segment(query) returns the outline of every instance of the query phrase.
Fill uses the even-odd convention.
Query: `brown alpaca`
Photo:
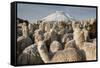
[[[95,38],[96,36],[96,19],[87,19],[89,20],[84,20],[83,22],[83,26],[85,30],[85,32],[88,31],[88,36],[89,34],[88,38],[89,36],[89,40]]]
[[[22,26],[22,33],[23,35],[17,38],[17,55],[18,57],[20,53],[21,55],[21,53],[25,48],[33,43],[29,36],[28,27],[26,23],[24,22]]]
[[[62,62],[68,62],[81,61],[81,58],[77,51],[77,49],[73,48],[74,47],[64,49],[64,50],[57,51],[52,57],[50,57],[48,52],[47,49],[47,48],[44,42],[43,41],[39,41],[38,44],[37,49],[38,47],[38,51],[41,57],[44,62],[45,63],[49,63]]]
[[[97,29],[96,31],[97,26],[97,22],[96,19],[90,19],[90,25],[91,29],[89,31],[91,40],[92,39],[98,37],[96,36],[97,34],[96,33]]]

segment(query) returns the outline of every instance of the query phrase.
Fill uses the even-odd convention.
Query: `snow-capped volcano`
[[[45,17],[42,19],[40,20],[45,21],[63,21],[67,22],[72,20],[72,18],[68,13],[67,16],[64,12],[60,11],[56,11],[56,12],[51,14],[46,17]]]

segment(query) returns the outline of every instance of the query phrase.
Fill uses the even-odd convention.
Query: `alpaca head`
[[[83,29],[84,29],[88,31],[91,29],[91,26],[89,21],[88,20],[84,20],[86,21],[83,21]]]
[[[51,38],[51,42],[55,40],[57,40],[57,31],[55,29],[51,29],[50,32]]]
[[[39,29],[42,31],[46,30],[45,29],[45,22],[41,22],[39,25]]]
[[[53,53],[57,52],[58,50],[62,50],[63,48],[63,46],[57,41],[53,41],[50,45],[50,52]]]
[[[76,45],[75,40],[70,40],[70,41],[66,43],[64,48],[66,49],[69,48],[77,48]]]
[[[90,23],[91,25],[96,24],[96,19],[91,18],[90,21]]]
[[[71,33],[67,33],[69,34],[64,34],[63,38],[62,39],[62,43],[64,43],[64,44],[73,39],[73,34]]]
[[[23,22],[22,26],[22,30],[23,36],[27,37],[29,32],[28,27],[28,23],[24,22]]]
[[[77,30],[81,30],[82,29],[81,24],[81,22],[79,21],[73,21],[72,23],[72,27],[74,31]]]
[[[37,44],[38,48],[42,50],[46,49],[46,45],[43,41],[39,41]]]
[[[58,24],[59,29],[60,28],[64,28],[66,25],[64,21],[59,21]]]
[[[38,41],[42,41],[44,37],[43,34],[43,32],[42,31],[38,29],[38,30],[35,31],[34,36],[35,42],[38,43]]]
[[[96,19],[90,19],[89,24],[90,29],[89,32],[94,33],[96,32],[96,26],[97,22],[96,24]]]

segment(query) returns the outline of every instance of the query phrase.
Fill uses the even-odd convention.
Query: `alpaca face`
[[[65,34],[62,39],[62,43],[66,43],[71,40],[73,39],[73,34],[71,33],[67,33],[69,34]]]
[[[65,49],[70,48],[76,48],[76,45],[75,40],[70,40],[69,42],[65,44]]]
[[[44,38],[44,36],[43,31],[42,31],[39,29],[37,29],[34,34],[34,38],[36,43],[38,43],[38,41],[42,41]]]
[[[43,40],[43,36],[38,34],[36,35],[35,36],[35,42],[38,43],[38,42]]]
[[[50,23],[46,23],[45,27],[45,31],[48,32],[50,31]]]
[[[58,51],[58,50],[62,50],[63,48],[63,46],[57,41],[53,41],[50,45],[50,52],[54,53]]]
[[[28,36],[28,32],[29,32],[27,24],[24,22],[22,26],[22,30],[23,36],[27,37]]]
[[[39,49],[42,49],[40,50],[46,49],[46,46],[44,42],[43,41],[39,41],[38,44],[37,44]]]
[[[76,22],[72,22],[72,27],[74,31],[77,30],[78,30],[82,29],[81,22],[77,21]]]
[[[51,42],[57,40],[57,32],[53,29],[51,29],[50,32],[51,38]]]
[[[39,24],[39,29],[43,31],[45,30],[45,23],[43,22]]]
[[[45,42],[49,40],[50,40],[51,36],[51,33],[49,32],[45,32],[44,35],[44,40]]]
[[[90,22],[86,20],[87,21],[82,22],[85,23],[83,25],[83,29],[88,30],[88,32],[91,28]]]

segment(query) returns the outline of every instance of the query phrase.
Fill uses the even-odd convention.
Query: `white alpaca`
[[[75,39],[76,45],[81,46],[82,46],[84,41],[85,41],[84,37],[84,33],[80,27],[80,24],[78,23],[73,23],[73,30],[74,28],[73,37],[74,41]]]
[[[49,54],[47,50],[47,48],[44,42],[43,41],[39,41],[38,44],[38,48],[37,46],[38,50],[38,51],[41,57],[44,62],[45,63],[49,63],[62,62],[68,62],[81,61],[81,60],[80,56],[75,48],[66,48],[68,49],[58,51],[50,58]]]
[[[84,32],[79,26],[79,24],[75,24],[76,26],[77,27],[73,27],[74,31],[74,33],[73,34],[76,45],[82,50],[85,51],[86,55],[86,60],[96,60],[96,45],[93,43],[89,42],[85,42]]]

